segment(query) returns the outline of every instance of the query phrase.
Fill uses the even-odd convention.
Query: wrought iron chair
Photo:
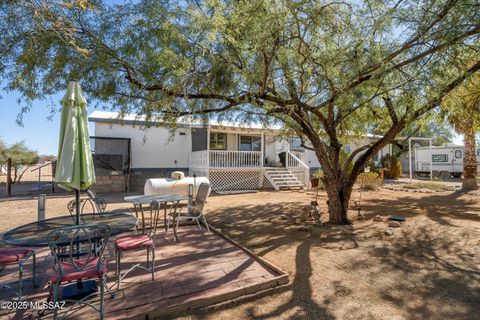
[[[81,216],[84,212],[87,213],[93,213],[93,214],[97,213],[102,214],[106,213],[107,202],[105,199],[96,197],[98,198],[91,199],[93,198],[83,199],[80,200],[80,210]],[[67,204],[67,209],[75,222],[76,216],[76,200],[72,200]],[[83,224],[84,222],[82,217]]]
[[[210,232],[209,226],[204,213],[204,208],[207,201],[208,196],[210,193],[210,185],[207,183],[201,183],[198,189],[193,206],[187,206],[187,212],[183,213],[181,209],[178,211],[176,210],[169,214],[173,219],[173,225],[175,229],[178,229],[179,223],[182,220],[190,221],[191,220],[195,220],[200,230],[202,229],[200,223],[201,220],[206,227],[207,231]]]
[[[104,309],[104,290],[108,288],[106,282],[107,265],[103,254],[110,235],[110,228],[104,224],[82,224],[84,225],[73,226],[57,229],[51,232],[47,237],[49,246],[51,253],[55,260],[55,265],[49,276],[49,295],[48,300],[55,304],[60,301],[71,302],[73,303],[62,316],[62,319],[78,310],[73,308],[81,304],[87,305],[100,312],[100,319],[103,319]],[[86,279],[92,279],[97,280],[99,288],[100,302],[99,308],[86,300],[96,295],[99,293],[96,291],[85,296],[78,300],[67,299],[58,297],[58,289],[68,283],[74,281],[78,283]],[[59,248],[68,247],[68,259],[63,255],[58,254]],[[58,311],[56,307],[54,310],[54,319],[58,318]],[[91,250],[92,246],[98,249],[94,252]]]
[[[90,199],[96,199],[97,197],[97,193],[93,190],[95,189],[89,188],[86,191],[86,192],[88,195]]]
[[[18,285],[18,289],[16,293],[18,297],[18,301],[21,301],[23,296],[23,276],[24,266],[27,260],[32,256],[32,277],[33,285],[36,289],[37,286],[36,281],[36,258],[34,249],[30,248],[0,248],[0,271],[8,265],[10,265],[18,263],[19,276]],[[8,289],[15,292],[11,285],[4,284],[0,285],[0,289]]]
[[[142,233],[138,233],[138,229],[134,234],[117,237],[115,241],[116,273],[117,277],[117,289],[120,288],[121,281],[125,278],[128,273],[136,268],[139,268],[151,272],[152,280],[154,280],[155,274],[154,275],[155,263],[155,239],[157,226],[159,221],[160,211],[160,203],[156,201],[152,201],[150,207],[150,224],[149,228],[142,228]],[[122,253],[137,250],[145,250],[147,251],[146,266],[144,266],[140,263],[135,264],[128,269],[125,273],[121,274],[121,269],[120,271]]]

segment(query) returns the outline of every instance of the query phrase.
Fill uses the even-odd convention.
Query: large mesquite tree
[[[10,89],[20,90],[29,100],[62,90],[71,77],[81,80],[84,90],[99,103],[108,103],[121,111],[158,116],[171,123],[177,116],[233,118],[244,121],[281,122],[304,140],[305,146],[315,151],[324,173],[323,182],[328,192],[330,221],[341,224],[349,223],[347,215],[349,201],[355,180],[368,160],[405,128],[438,107],[444,96],[480,69],[479,47],[480,19],[480,2],[473,0],[317,1],[267,0],[143,1],[121,6],[109,7],[99,2],[76,1],[63,5],[38,0],[15,5],[1,4],[0,31],[4,36],[0,47],[5,58],[0,61],[6,80],[0,80]],[[342,156],[342,145],[354,138],[370,132],[379,132],[383,135],[380,139],[351,152],[348,157]]]

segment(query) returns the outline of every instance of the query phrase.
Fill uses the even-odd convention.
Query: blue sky
[[[27,146],[38,151],[40,154],[55,155],[57,154],[60,112],[56,112],[51,120],[48,119],[50,115],[50,101],[35,101],[30,112],[24,115],[23,122],[23,127],[16,125],[17,116],[21,108],[17,101],[20,96],[19,92],[7,92],[0,89],[0,138],[9,145],[24,140]],[[127,2],[120,0],[106,0],[105,2],[109,5],[121,4]],[[59,111],[61,95],[50,97],[56,104]],[[92,124],[90,127],[90,135],[94,134]],[[93,108],[89,108],[89,115]]]
[[[38,151],[40,154],[55,155],[57,154],[60,112],[56,112],[50,120],[50,109],[49,102],[45,101],[35,101],[31,110],[23,116],[23,127],[16,124],[17,115],[21,109],[17,101],[20,96],[17,92],[9,92],[0,91],[0,138],[9,145],[24,140],[27,146]],[[57,110],[59,110],[61,96],[50,97],[57,106]],[[456,136],[454,142],[463,145],[461,136]],[[90,134],[94,135],[93,127],[94,126],[90,125]],[[93,111],[93,108],[89,108],[89,113]]]
[[[20,110],[20,106],[17,101],[20,96],[18,92],[10,92],[0,91],[0,138],[9,145],[24,140],[27,146],[38,151],[40,154],[55,155],[57,154],[60,112],[56,112],[53,116],[51,120],[47,119],[51,116],[50,109],[50,101],[35,101],[31,110],[24,115],[23,120],[23,127],[16,124],[17,116]],[[61,95],[51,97],[52,101],[58,106],[56,110],[60,110],[60,103]],[[90,127],[90,135],[94,134],[92,125]],[[94,109],[89,108],[89,113]]]
[[[16,124],[17,116],[20,110],[20,106],[17,101],[20,96],[18,92],[5,92],[0,89],[0,138],[9,145],[24,140],[27,146],[38,151],[41,154],[51,154],[56,155],[57,151],[57,146],[59,126],[60,112],[56,112],[51,119],[49,119],[50,113],[49,101],[35,101],[31,110],[23,116],[23,127]],[[59,111],[61,95],[50,97]],[[125,1],[117,0],[107,0],[106,3],[110,5],[119,4]],[[454,142],[462,145],[462,140],[461,136],[455,136]],[[90,135],[94,134],[92,125],[90,125]],[[89,113],[93,111],[93,108],[89,108]]]

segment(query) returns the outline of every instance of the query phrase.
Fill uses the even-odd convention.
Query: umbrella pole
[[[77,189],[75,189],[75,199],[76,217],[76,224],[79,225],[80,223],[80,191]]]

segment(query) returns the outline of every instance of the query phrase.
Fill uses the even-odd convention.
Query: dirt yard
[[[383,190],[361,193],[363,211],[366,220],[356,220],[352,226],[312,226],[301,232],[294,219],[314,197],[314,193],[290,191],[214,196],[210,197],[207,210],[210,223],[290,274],[290,283],[277,289],[178,316],[178,319],[416,319],[478,319],[480,307],[480,196],[451,192],[427,193]],[[36,199],[0,202],[0,234],[13,227],[36,219]],[[67,202],[73,198],[68,195],[47,198],[47,217],[64,214]],[[392,214],[406,216],[406,221],[390,236],[384,235],[388,222],[374,222],[373,217],[377,215],[387,216]],[[121,195],[106,196],[110,208],[125,207]],[[324,213],[326,196],[321,193],[319,201]],[[355,220],[358,214],[352,207],[351,216]],[[358,200],[360,196],[357,191],[351,200]]]

